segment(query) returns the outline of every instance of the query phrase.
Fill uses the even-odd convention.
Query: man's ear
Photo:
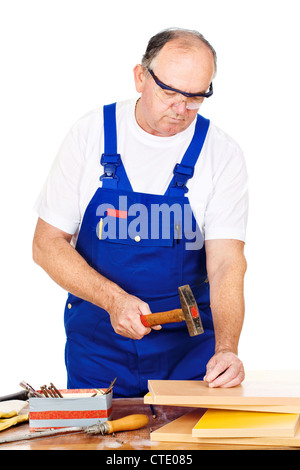
[[[145,80],[145,71],[144,67],[140,64],[139,64],[135,66],[133,70],[134,74],[135,87],[137,92],[140,93],[143,91]]]

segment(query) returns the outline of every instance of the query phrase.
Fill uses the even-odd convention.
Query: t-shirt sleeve
[[[213,239],[237,239],[245,242],[248,214],[248,176],[244,156],[241,150],[238,146],[234,146],[224,159],[221,158],[218,165],[212,181],[212,191],[208,200],[205,213],[205,224],[204,228],[206,240]]]
[[[80,223],[80,206],[79,202],[80,190],[80,181],[84,159],[85,152],[84,145],[84,136],[78,132],[78,126],[76,123],[69,132],[63,142],[61,146],[42,190],[35,204],[34,208],[41,219],[65,232],[73,235],[76,231]]]

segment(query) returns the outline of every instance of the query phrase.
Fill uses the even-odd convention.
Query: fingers
[[[143,338],[143,337],[151,332],[151,328],[149,327],[145,327],[142,323],[140,317],[142,315],[147,315],[151,314],[148,304],[136,297],[129,294],[122,293],[119,299],[115,299],[114,305],[110,312],[110,317],[112,326],[115,332],[120,335],[129,338],[138,340]],[[160,330],[162,326],[158,325],[153,327],[152,328],[156,330]]]
[[[151,332],[151,328],[145,327],[140,320],[140,316],[138,309],[131,312],[128,310],[124,312],[118,318],[115,322],[111,321],[113,327],[116,333],[123,336],[127,337],[131,339],[136,339],[138,340],[143,338],[143,337]]]
[[[162,326],[161,325],[157,325],[155,326],[151,326],[151,329],[157,330],[161,330],[162,328]]]
[[[135,321],[128,320],[124,319],[120,319],[120,321],[116,324],[115,325],[112,323],[115,332],[120,335],[131,339],[138,340],[142,339],[143,337],[151,332],[151,328],[145,328],[142,324],[140,325]]]
[[[207,367],[207,371],[206,375],[203,380],[207,382],[210,387],[231,387],[239,385],[245,378],[245,374],[243,365],[239,358],[234,353],[226,351],[227,352],[220,352],[214,355],[212,359],[208,362]]]

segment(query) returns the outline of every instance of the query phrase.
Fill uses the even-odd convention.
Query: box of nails
[[[107,389],[57,389],[51,382],[49,386],[41,386],[39,390],[35,391],[31,386],[31,392],[29,400],[29,427],[31,431],[46,429],[56,429],[68,427],[88,426],[99,423],[105,422],[111,418],[112,407],[113,381]]]

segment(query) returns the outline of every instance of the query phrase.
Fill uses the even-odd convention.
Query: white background
[[[135,96],[132,69],[140,61],[150,37],[165,28],[175,26],[196,29],[203,33],[216,49],[218,56],[218,74],[215,80],[215,93],[202,108],[202,113],[238,141],[245,153],[250,181],[250,209],[246,250],[248,265],[245,290],[246,302],[246,315],[239,352],[247,370],[300,369],[299,336],[300,325],[299,304],[299,154],[299,94],[300,84],[299,61],[299,13],[297,0],[208,0],[153,0],[148,2],[115,0],[110,2],[99,0],[1,0],[0,13],[1,74],[0,99],[0,145],[1,239],[0,376],[0,396],[19,390],[19,381],[24,379],[36,387],[52,381],[59,387],[66,387],[63,311],[66,294],[32,261],[31,246],[36,220],[33,206],[63,138],[73,123],[87,111],[103,104]]]

